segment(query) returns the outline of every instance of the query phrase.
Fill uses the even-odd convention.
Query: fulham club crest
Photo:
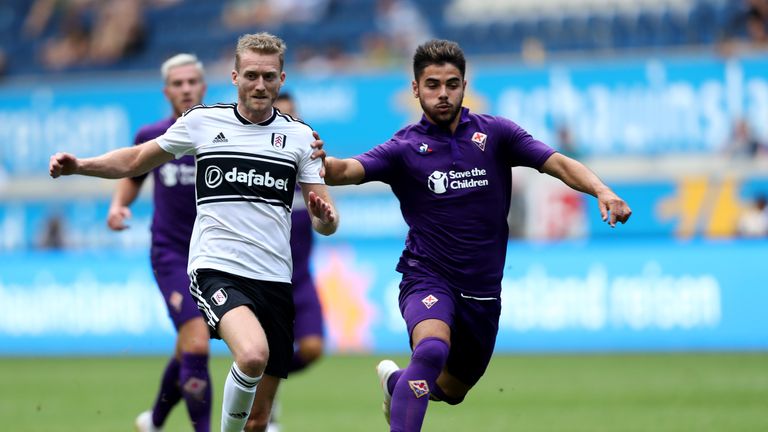
[[[226,291],[222,288],[215,292],[211,298],[212,301],[215,305],[220,306],[224,304],[227,301],[228,297]]]
[[[276,149],[281,150],[285,147],[286,143],[286,138],[287,138],[285,134],[277,133],[273,133],[272,136],[272,144]]]
[[[487,135],[480,132],[475,132],[472,137],[472,141],[483,151],[485,150],[486,145]]]

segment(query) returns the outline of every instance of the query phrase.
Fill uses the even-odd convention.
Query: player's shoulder
[[[182,117],[188,118],[192,118],[204,116],[226,115],[230,112],[234,111],[236,105],[233,103],[218,103],[210,105],[204,104],[199,104],[192,107],[183,113]]]
[[[517,123],[508,118],[496,115],[487,114],[483,113],[469,113],[470,119],[479,125],[495,128],[502,129],[516,129],[520,127]]]
[[[274,123],[279,127],[294,131],[300,134],[308,134],[311,136],[314,129],[309,124],[298,118],[282,112],[275,107],[275,116]]]

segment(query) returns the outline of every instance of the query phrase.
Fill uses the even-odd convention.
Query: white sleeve
[[[316,159],[312,160],[310,157],[314,149],[309,145],[314,141],[314,137],[310,133],[308,140],[305,145],[304,150],[299,161],[298,168],[297,181],[301,183],[316,184],[324,184],[324,180],[320,175],[320,170],[322,166],[322,159]]]
[[[179,117],[175,123],[162,135],[155,139],[162,149],[167,152],[175,155],[177,159],[185,155],[191,155],[195,154],[195,145],[191,138],[188,125],[189,116],[185,116]]]

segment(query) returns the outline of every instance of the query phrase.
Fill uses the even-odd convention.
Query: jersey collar
[[[233,106],[235,115],[238,120],[245,125],[251,125],[255,124],[241,115],[238,111],[237,106],[237,102]],[[277,115],[277,111],[272,107],[272,115],[267,119],[255,125],[266,126],[272,123],[275,119]]]
[[[436,132],[445,134],[449,132],[445,129],[441,128],[436,125],[428,120],[425,114],[423,114],[419,124],[427,133],[434,133]],[[469,116],[470,111],[467,107],[462,107],[459,116],[459,125],[467,123],[471,121],[470,114]]]

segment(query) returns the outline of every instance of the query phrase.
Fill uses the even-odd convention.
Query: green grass
[[[431,403],[424,431],[711,431],[768,431],[768,353],[755,354],[667,354],[548,356],[496,356],[485,376],[460,406]],[[164,362],[163,358],[4,358],[0,359],[0,430],[17,432],[34,431],[130,431],[135,415],[150,406]],[[283,431],[288,432],[351,432],[388,430],[380,411],[381,396],[374,370],[378,357],[335,356],[324,359],[315,367],[284,382],[280,393]],[[221,390],[230,362],[225,356],[212,360],[215,400],[212,430],[218,430]],[[165,428],[166,432],[189,431],[185,408],[178,405]],[[396,358],[404,365],[406,358]]]

